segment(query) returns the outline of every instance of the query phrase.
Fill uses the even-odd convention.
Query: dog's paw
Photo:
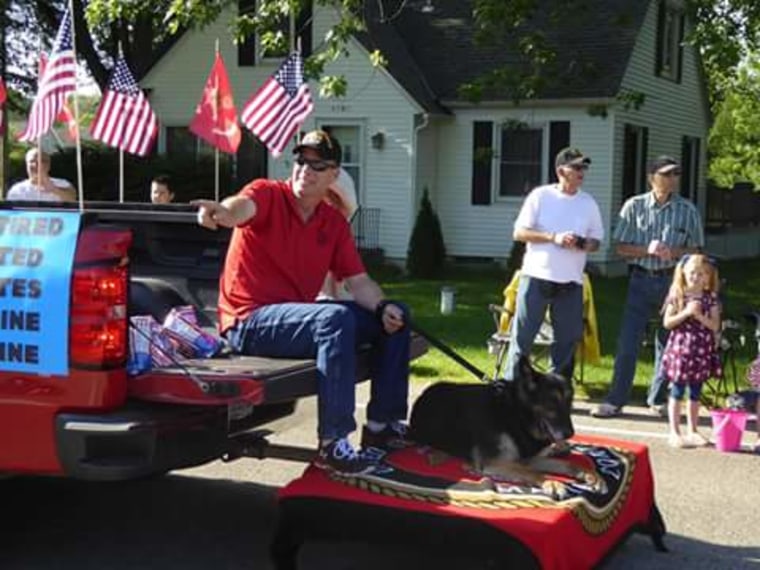
[[[542,492],[555,500],[562,500],[568,496],[568,489],[566,484],[560,481],[551,479],[545,479],[541,484]]]
[[[548,457],[564,457],[568,456],[572,452],[572,448],[571,444],[566,440],[561,440],[553,443],[550,447],[548,451]]]
[[[594,471],[581,469],[576,476],[577,480],[583,483],[591,489],[591,491],[597,494],[606,494],[608,490],[605,480]]]

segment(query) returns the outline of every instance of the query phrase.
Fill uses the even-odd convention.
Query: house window
[[[543,161],[544,129],[522,126],[514,126],[510,125],[502,128],[500,134],[500,148],[498,152],[498,170],[499,180],[498,185],[499,197],[524,197],[531,189],[542,183]]]
[[[682,8],[666,0],[659,4],[656,55],[656,75],[679,82],[681,78],[682,55],[683,51],[684,19]]]
[[[195,161],[202,157],[213,157],[215,153],[214,147],[204,140],[199,138],[186,127],[166,127],[166,154],[173,158],[180,158]]]
[[[685,136],[682,139],[682,162],[681,195],[691,200],[695,205],[698,204],[698,194],[700,163],[700,138]]]
[[[646,188],[646,161],[648,137],[648,128],[640,126],[626,124],[624,128],[623,166],[622,181],[622,200],[624,201],[636,194],[643,192]]]
[[[250,35],[238,45],[238,66],[243,67],[255,66],[260,61],[280,61],[287,57],[290,50],[290,20],[286,17],[282,17],[277,22],[274,31],[281,39],[278,43],[280,47],[264,45],[260,37],[255,34]],[[300,40],[301,54],[307,58],[311,53],[312,2],[308,2],[306,6],[302,8],[295,21],[296,43]],[[238,0],[238,14],[245,14],[254,15],[257,9],[257,0]]]
[[[185,127],[166,127],[166,155],[173,157],[187,159],[195,159],[197,151],[197,137]]]
[[[337,125],[323,124],[319,127],[326,131],[337,140],[341,147],[342,151],[342,159],[341,166],[352,177],[356,191],[356,197],[359,204],[364,203],[361,184],[363,163],[362,132],[362,128],[357,125]]]

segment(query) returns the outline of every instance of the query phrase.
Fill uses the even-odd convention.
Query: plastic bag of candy
[[[153,316],[149,315],[130,316],[129,339],[129,355],[127,365],[127,373],[134,376],[148,371],[154,367],[162,367],[174,365],[181,356],[177,352],[173,340]]]
[[[208,358],[218,353],[223,348],[223,341],[218,337],[203,330],[198,324],[195,309],[192,305],[173,307],[164,320],[163,329],[170,337],[181,354],[189,358]]]
[[[129,354],[127,362],[127,374],[134,376],[150,370],[152,366],[150,348],[153,323],[158,324],[152,316],[135,316],[130,317],[129,330]]]

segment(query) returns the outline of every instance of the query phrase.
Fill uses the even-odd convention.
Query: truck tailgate
[[[285,402],[316,394],[317,386],[316,364],[313,359],[290,359],[232,355],[219,358],[182,360],[181,365],[154,369],[149,372],[131,378],[128,383],[129,396],[143,400],[156,402],[209,405],[228,404],[232,402],[246,402],[254,405]],[[363,348],[358,353],[356,378],[361,382],[369,377],[370,363],[370,348]],[[410,358],[415,359],[426,352],[427,344],[423,338],[413,333],[411,339]]]

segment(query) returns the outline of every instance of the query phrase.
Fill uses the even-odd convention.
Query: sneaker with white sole
[[[649,406],[649,411],[651,415],[657,417],[662,418],[666,418],[668,415],[667,406],[663,404],[655,404]]]
[[[331,470],[337,473],[347,475],[357,475],[367,473],[373,470],[379,459],[378,457],[355,450],[349,441],[345,437],[334,440],[320,447],[315,463],[318,467]]]
[[[590,416],[598,418],[609,418],[613,417],[620,416],[622,412],[622,408],[620,406],[616,406],[607,402],[603,402],[595,409],[590,412]]]
[[[408,427],[404,422],[396,421],[385,425],[383,429],[376,431],[371,430],[367,425],[363,427],[361,439],[361,447],[366,450],[372,448],[378,449],[387,452],[408,447],[413,444],[407,437],[408,431]]]

